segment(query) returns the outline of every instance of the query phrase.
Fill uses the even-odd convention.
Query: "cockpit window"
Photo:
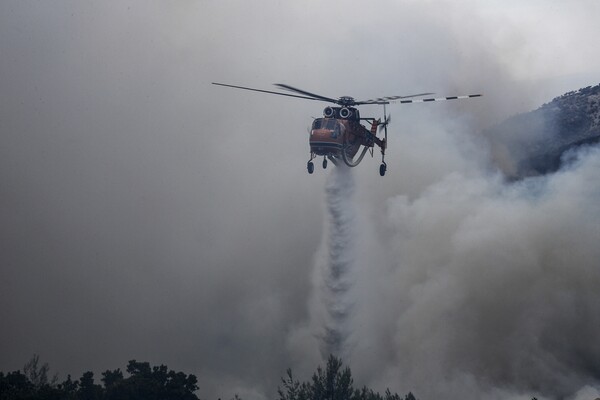
[[[340,129],[338,121],[336,119],[322,118],[318,118],[313,121],[312,128],[314,130],[320,129],[324,129],[332,131],[337,134],[339,134]]]

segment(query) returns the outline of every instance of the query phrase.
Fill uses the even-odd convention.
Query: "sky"
[[[600,152],[594,148],[582,150],[571,164],[553,174],[508,184],[492,160],[481,131],[515,114],[530,111],[568,91],[600,83],[599,3],[595,1],[307,1],[55,1],[3,0],[0,9],[0,371],[18,370],[36,353],[61,378],[125,367],[128,360],[147,361],[198,375],[201,399],[231,398],[236,393],[247,400],[272,398],[288,366],[305,380],[323,360],[319,348],[323,308],[322,269],[326,263],[332,222],[326,189],[335,177],[332,167],[307,175],[307,128],[327,104],[214,86],[212,81],[272,90],[272,83],[284,83],[331,97],[347,95],[360,99],[427,92],[442,96],[483,93],[482,99],[392,106],[386,177],[380,178],[378,153],[352,170],[354,223],[352,284],[343,296],[351,305],[344,325],[348,348],[344,356],[358,384],[405,393],[411,390],[418,398],[476,396],[483,398],[591,398],[599,396],[600,273],[598,265],[600,230]],[[361,107],[362,115],[383,115],[380,107]]]

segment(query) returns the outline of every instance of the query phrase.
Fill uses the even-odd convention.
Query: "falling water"
[[[321,271],[323,284],[322,289],[323,302],[325,307],[325,319],[321,347],[321,355],[325,358],[332,354],[338,357],[346,358],[350,351],[349,340],[351,332],[349,324],[353,304],[349,296],[352,285],[352,271],[355,263],[356,227],[356,214],[354,208],[354,179],[350,169],[343,165],[334,169],[326,184],[326,194],[328,215],[329,221],[327,243],[328,249],[327,262],[322,265]]]

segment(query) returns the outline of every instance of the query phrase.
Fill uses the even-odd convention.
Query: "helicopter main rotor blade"
[[[421,93],[419,94],[415,94],[403,96],[389,96],[373,99],[361,101],[356,101],[355,105],[356,104],[358,105],[365,104],[389,104],[391,100],[392,101],[400,99],[403,99],[420,96],[431,95],[435,93]]]
[[[472,95],[450,96],[438,98],[429,98],[413,100],[409,100],[391,101],[391,103],[398,103],[403,104],[416,103],[429,102],[440,101],[460,99],[464,99],[478,97],[484,96],[481,94],[472,94]]]
[[[326,97],[299,89],[290,86],[285,84],[276,84],[274,85],[294,92],[295,92],[308,96],[309,96],[314,99],[319,100],[335,103],[337,104],[338,100]]]
[[[259,92],[271,94],[279,95],[304,99],[326,101],[318,98],[302,96],[285,93],[270,91],[265,90],[246,87],[232,85],[220,83],[212,82],[213,85],[215,85],[234,88],[246,90]]]

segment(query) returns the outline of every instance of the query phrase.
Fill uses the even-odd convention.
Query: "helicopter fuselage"
[[[315,155],[324,156],[339,156],[344,146],[347,155],[353,157],[358,150],[361,142],[359,139],[361,130],[367,130],[357,122],[332,118],[316,118],[313,123],[309,139],[310,149]]]
[[[341,155],[341,151],[344,150],[347,157],[351,158],[355,156],[361,146],[373,147],[375,143],[382,144],[372,131],[376,133],[376,129],[369,130],[359,122],[361,121],[359,112],[356,108],[348,107],[327,107],[324,111],[324,117],[315,119],[312,125],[309,138],[310,150],[314,155],[338,157]]]

